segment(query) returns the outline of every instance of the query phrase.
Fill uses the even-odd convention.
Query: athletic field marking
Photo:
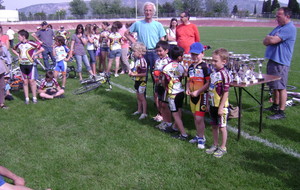
[[[245,138],[246,139],[254,141],[261,143],[266,146],[274,149],[279,150],[287,154],[297,158],[300,158],[300,153],[297,152],[291,149],[275,143],[273,143],[267,140],[256,136],[252,136],[249,134],[245,132],[241,131],[241,136]],[[111,83],[111,84],[121,89],[135,94],[136,93],[133,89],[125,87],[119,84],[112,82]],[[238,132],[237,128],[230,126],[228,124],[227,129],[235,134],[239,133]],[[186,113],[192,114],[191,113],[191,112],[186,110],[182,110]],[[152,100],[153,100],[153,97],[146,97]]]

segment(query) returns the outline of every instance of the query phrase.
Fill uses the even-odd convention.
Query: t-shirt
[[[2,35],[0,38],[0,40],[3,46],[4,44],[6,47],[6,45],[9,41],[9,37],[6,35]],[[7,48],[8,48],[8,47],[7,46]]]
[[[203,62],[199,64],[195,63],[191,64],[188,69],[188,76],[189,88],[191,92],[192,92],[199,89],[203,87],[206,82],[210,80],[210,70],[205,62]]]
[[[86,55],[86,53],[84,45],[82,41],[80,41],[82,40],[78,38],[76,34],[73,34],[71,39],[75,42],[74,45],[74,54],[77,55],[81,55],[79,56]],[[82,38],[86,38],[85,33],[84,35],[83,33]]]
[[[124,36],[125,32],[127,31],[126,27],[123,26],[119,31],[119,33],[123,36],[122,41],[121,48],[129,48],[130,44],[129,45],[129,40],[125,37]]]
[[[180,24],[176,29],[176,41],[178,42],[178,46],[182,47],[185,51],[184,53],[187,54],[189,53],[191,44],[192,44],[195,42],[200,42],[200,37],[199,32],[197,26],[191,23],[187,25],[183,24]]]
[[[295,42],[296,40],[297,30],[292,21],[282,26],[278,26],[268,35],[272,36],[276,36],[280,37],[282,41],[277,44],[267,46],[265,54],[265,57],[283,65],[290,66],[292,58],[294,47]]]
[[[166,34],[167,34],[175,39],[176,39],[176,29],[175,31],[169,28],[166,29]],[[177,45],[177,41],[169,41],[167,42],[171,45]]]
[[[47,82],[46,79],[43,79],[41,82],[41,86],[40,84],[39,90],[44,90],[53,89],[57,89],[59,86],[58,82],[53,78],[50,82]]]
[[[153,72],[153,76],[155,83],[158,83],[162,78],[162,74],[161,76],[163,69],[163,67],[171,62],[171,60],[167,55],[166,57],[157,59],[155,63]]]
[[[19,52],[21,60],[20,59],[20,64],[23,65],[32,65],[34,63],[34,59],[33,61],[32,56],[36,49],[40,49],[41,46],[36,43],[32,41],[28,41],[26,42],[19,42],[14,48],[15,51]]]
[[[175,95],[184,91],[184,90],[183,86],[181,82],[185,72],[184,68],[180,63],[176,62],[171,62],[163,67],[163,76],[166,89],[168,93],[168,97],[173,98],[174,96],[172,95]]]
[[[59,30],[57,31],[58,35],[59,35],[63,37],[65,38],[63,39],[67,39],[67,31],[65,30]]]
[[[58,62],[65,59],[67,56],[69,51],[70,51],[68,47],[65,45],[61,46],[59,46],[55,47],[54,51],[55,49],[56,58],[55,56],[56,62]]]
[[[42,46],[51,47],[52,47],[53,43],[53,37],[55,37],[54,33],[52,29],[51,29],[48,28],[44,30],[42,29],[36,32],[36,36],[43,42]]]
[[[144,43],[148,50],[149,49],[153,49],[155,48],[157,43],[160,39],[166,35],[165,31],[161,23],[158,22],[153,20],[153,21],[149,23],[144,20],[139,20],[141,21],[137,21],[131,25],[130,30],[131,33],[136,32],[137,32],[138,36],[138,41]]]
[[[215,107],[219,107],[221,99],[221,97],[224,93],[229,91],[230,83],[230,77],[226,69],[222,69],[216,72],[211,73],[210,77],[211,83],[210,81],[209,92],[209,99],[210,105]],[[228,99],[227,97],[227,99],[224,106],[227,107],[229,106]]]
[[[15,33],[12,29],[8,29],[6,33],[8,35],[9,39],[9,40],[13,40],[14,39],[14,35]]]
[[[145,59],[143,58],[139,58],[141,59],[137,59],[134,63],[133,68],[131,69],[133,73],[138,74],[142,74],[147,72],[147,63]],[[134,80],[137,81],[146,81],[147,76],[146,78],[146,76],[142,77],[134,77]]]
[[[103,47],[108,47],[108,37],[110,33],[110,32],[105,30],[101,32],[100,35],[100,42],[101,42],[100,46]]]
[[[122,35],[118,32],[114,33],[110,33],[108,37],[110,41],[110,49],[112,50],[116,50],[121,49],[121,43]]]

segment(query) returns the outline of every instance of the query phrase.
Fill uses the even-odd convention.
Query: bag
[[[239,117],[238,113],[239,115],[239,107],[236,106],[235,108],[231,103],[228,108],[229,110],[228,118],[232,119],[233,118],[238,118]]]
[[[9,70],[4,60],[2,59],[0,59],[0,74],[7,73],[9,73]]]

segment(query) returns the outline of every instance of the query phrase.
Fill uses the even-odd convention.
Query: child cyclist
[[[227,139],[227,126],[228,108],[229,104],[228,99],[230,83],[230,78],[228,73],[224,66],[227,63],[229,55],[228,50],[221,48],[214,51],[212,55],[212,65],[214,66],[215,72],[212,72],[210,76],[211,81],[209,87],[209,111],[211,116],[212,122],[213,139],[214,142],[212,146],[208,149],[206,151],[207,154],[212,154],[218,158],[222,157],[227,151],[226,147]],[[219,134],[219,130],[222,135],[222,143],[218,148],[219,140],[218,142]]]
[[[132,48],[134,56],[136,60],[135,60],[133,68],[129,72],[129,76],[133,77],[135,81],[135,85],[134,86],[136,90],[138,109],[137,111],[132,114],[135,115],[141,114],[139,118],[141,121],[141,119],[145,119],[147,116],[147,104],[145,94],[146,87],[147,83],[146,79],[147,73],[147,63],[145,59],[144,60],[144,56],[146,52],[146,48],[144,44],[140,42],[139,42],[132,44]]]
[[[40,46],[33,42],[28,40],[29,34],[26,30],[20,30],[18,33],[18,39],[20,42],[12,49],[13,53],[17,55],[19,59],[21,72],[22,72],[24,94],[25,96],[25,104],[29,104],[29,89],[28,84],[30,84],[33,97],[32,101],[34,102],[32,103],[37,103],[37,99],[36,94],[37,90],[35,78],[35,74],[37,71],[35,66],[34,68],[34,57],[44,51],[44,49]],[[38,50],[36,51],[33,50]]]
[[[157,116],[153,118],[157,121],[163,121],[162,123],[156,126],[156,128],[158,128],[162,130],[164,130],[172,125],[171,120],[171,113],[168,107],[167,97],[166,95],[167,93],[164,87],[163,87],[161,79],[162,79],[162,73],[163,67],[171,62],[171,60],[168,56],[169,49],[169,45],[168,42],[164,41],[159,41],[156,45],[156,51],[159,57],[160,58],[156,60],[154,67],[153,75],[154,81],[154,90],[155,90],[154,94],[154,98],[155,102],[158,112]]]
[[[172,61],[163,68],[163,83],[167,90],[169,108],[172,114],[176,126],[180,132],[181,133],[172,137],[175,138],[182,140],[187,140],[188,136],[184,128],[184,126],[182,120],[182,108],[184,96],[184,90],[183,86],[181,82],[185,74],[185,70],[184,67],[179,63],[182,61],[184,50],[183,48],[176,46],[170,50],[170,54],[169,54]]]
[[[61,97],[63,97],[62,95],[64,94],[64,90],[60,88],[59,84],[58,83],[54,78],[54,74],[53,71],[47,71],[45,77],[45,79],[43,79],[39,88],[38,91],[41,98],[50,99]]]
[[[69,48],[65,45],[65,38],[62,36],[56,36],[55,39],[55,43],[53,47],[53,55],[54,55],[56,60],[56,64],[54,70],[54,76],[56,80],[60,71],[62,74],[62,88],[65,89],[66,81],[67,62],[69,60],[67,57],[70,52]]]
[[[204,133],[205,127],[204,118],[206,110],[207,101],[207,97],[206,92],[209,86],[210,80],[210,70],[207,65],[202,59],[204,55],[204,46],[198,42],[194,42],[190,47],[191,58],[193,62],[188,68],[187,76],[188,78],[186,86],[186,94],[190,96],[190,106],[194,117],[194,121],[197,133],[196,137],[188,141],[191,143],[197,143],[199,149],[205,149],[205,140]]]

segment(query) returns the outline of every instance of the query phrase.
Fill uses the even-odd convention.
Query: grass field
[[[257,108],[248,110],[243,112],[243,131],[251,136],[255,136],[282,147],[287,153],[279,149],[267,146],[263,143],[242,138],[237,142],[235,133],[229,131],[228,138],[228,153],[220,159],[215,158],[187,142],[176,140],[154,128],[157,123],[149,119],[156,114],[152,101],[148,98],[149,118],[140,122],[137,117],[131,115],[136,109],[136,101],[135,94],[115,86],[111,92],[105,91],[105,86],[89,93],[77,96],[72,94],[72,90],[80,86],[78,79],[67,79],[66,98],[47,101],[39,100],[38,104],[25,105],[23,92],[14,92],[15,101],[7,102],[10,110],[0,110],[1,118],[0,128],[1,132],[1,165],[5,166],[24,178],[28,186],[37,189],[51,188],[55,190],[75,190],[122,189],[262,189],[300,189],[300,183],[298,179],[300,162],[299,156],[300,152],[299,106],[290,107],[286,110],[287,118],[279,121],[272,121],[264,119],[262,133],[258,133],[259,114]],[[211,46],[213,50],[222,46],[235,53],[248,53],[255,57],[263,57],[265,48],[262,44],[262,40],[266,34],[270,32],[272,28],[260,28],[204,27],[200,29],[202,43]],[[300,39],[298,34],[293,60],[289,77],[289,84],[297,86],[299,91],[300,86],[298,82],[300,71],[299,59]],[[183,120],[189,134],[196,135],[192,114],[184,113]],[[127,76],[122,75],[118,78],[111,78],[114,83],[133,89],[133,81]],[[243,108],[249,108],[257,104],[245,94]],[[206,131],[207,145],[212,145],[211,125],[207,124]],[[253,87],[249,89],[255,96],[259,96],[259,87]],[[237,119],[232,119],[228,124],[236,130]],[[236,104],[233,90],[231,90],[230,100],[232,104]],[[151,85],[148,85],[148,96],[152,96]],[[208,51],[206,55],[210,56],[212,51]],[[288,153],[293,151],[297,156]],[[270,113],[264,113],[264,117]],[[185,109],[190,110],[187,105]]]

